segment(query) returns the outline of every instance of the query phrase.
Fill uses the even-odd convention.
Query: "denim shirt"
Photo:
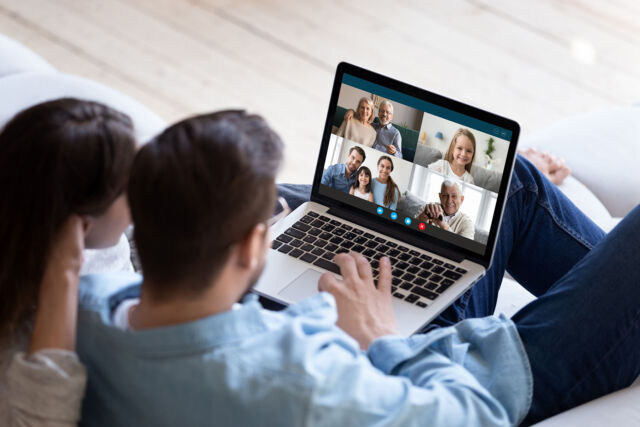
[[[347,180],[346,174],[346,165],[342,163],[340,164],[335,164],[330,166],[324,171],[321,179],[321,183],[344,192],[349,193],[351,187],[356,181],[356,171],[353,172]]]
[[[389,336],[376,339],[367,352],[360,350],[357,342],[336,326],[335,302],[329,294],[321,293],[279,312],[265,311],[251,295],[240,308],[178,325],[134,331],[119,330],[111,323],[112,312],[119,303],[139,294],[140,276],[129,273],[83,276],[81,283],[78,329],[78,352],[88,371],[89,381],[83,405],[82,422],[94,426],[142,425],[165,426],[186,425],[280,426],[447,425],[514,425],[529,411],[532,383],[528,362],[514,324],[508,319],[494,317],[464,321],[455,326],[408,338]]]

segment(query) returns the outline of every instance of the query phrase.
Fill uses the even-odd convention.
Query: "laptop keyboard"
[[[352,251],[359,252],[370,261],[375,281],[379,275],[379,260],[383,255],[390,258],[392,269],[392,296],[425,308],[442,293],[456,282],[467,270],[390,241],[315,212],[309,212],[273,241],[272,248],[280,252],[335,273],[340,274],[339,268],[332,260],[336,254]]]

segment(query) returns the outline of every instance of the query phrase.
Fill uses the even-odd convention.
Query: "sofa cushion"
[[[574,176],[591,190],[613,216],[622,217],[640,202],[640,175],[637,171],[637,163],[640,156],[640,107],[634,106],[611,108],[573,117],[559,122],[533,134],[523,137],[521,145],[548,151],[553,154],[564,158],[571,169]]]
[[[428,167],[432,163],[443,158],[443,153],[439,149],[429,146],[425,144],[417,144],[414,162],[415,163],[424,167]]]
[[[26,72],[52,72],[56,70],[43,59],[29,49],[17,42],[1,34],[0,35],[0,78],[15,74]]]
[[[0,129],[16,114],[26,108],[45,101],[65,97],[72,97],[100,102],[117,109],[129,115],[134,123],[136,136],[139,142],[145,142],[165,128],[165,123],[161,118],[140,103],[117,91],[101,84],[80,77],[62,73],[37,72],[39,73],[30,73],[14,74],[0,79]]]
[[[502,174],[501,172],[489,170],[479,166],[473,165],[471,169],[471,174],[474,179],[474,184],[478,186],[493,192],[498,193],[499,191],[500,185],[502,178]]]

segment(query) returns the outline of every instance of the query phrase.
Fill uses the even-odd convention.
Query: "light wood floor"
[[[526,134],[572,114],[640,100],[640,2],[633,0],[546,0],[528,1],[500,0],[392,1],[198,0],[0,0],[0,31],[35,50],[59,70],[84,76],[113,86],[146,104],[169,122],[194,113],[232,107],[243,107],[264,115],[287,142],[287,158],[280,180],[299,182],[311,182],[335,65],[345,60],[518,120]]]

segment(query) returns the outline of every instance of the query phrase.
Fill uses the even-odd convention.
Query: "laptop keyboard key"
[[[338,245],[342,243],[344,241],[343,238],[342,238],[338,236],[334,236],[334,237],[330,239],[330,242]]]
[[[423,278],[418,277],[412,282],[416,285],[421,286],[425,284],[426,282],[427,281]]]
[[[427,304],[421,301],[417,301],[416,304],[418,306],[422,308],[426,308],[427,306]]]
[[[279,241],[275,240],[276,241],[272,241],[272,246],[271,246],[274,250],[279,248],[283,243]]]
[[[402,282],[400,286],[401,290],[402,289],[408,290],[412,288],[414,286],[410,283],[406,282]]]
[[[353,251],[361,253],[366,249],[363,245],[356,245],[351,248],[352,252]]]
[[[434,266],[434,264],[428,261],[424,261],[420,266],[422,269],[429,270]]]
[[[285,231],[285,234],[289,235],[296,238],[303,238],[305,235],[306,234],[294,228],[290,228]]]
[[[315,236],[317,236],[323,232],[319,229],[317,228],[313,228],[308,231],[308,234]]]
[[[439,266],[435,266],[430,270],[434,273],[439,274],[441,273],[446,270],[443,267]]]
[[[449,263],[445,263],[444,266],[446,268],[451,270],[455,269],[455,266]]]
[[[454,271],[448,270],[443,273],[444,276],[453,280],[458,280],[462,275]]]
[[[400,251],[396,249],[392,249],[388,251],[387,254],[388,255],[392,257],[395,257],[399,255],[400,253]]]
[[[348,249],[351,249],[354,245],[355,244],[351,241],[344,241],[340,244],[344,247]]]
[[[299,221],[292,225],[293,229],[294,228],[304,232],[308,231],[311,227],[311,226],[300,221]]]
[[[322,227],[324,225],[324,221],[317,219],[310,224],[311,225],[315,227]]]
[[[409,294],[405,299],[405,301],[412,303],[413,303],[419,299],[419,296],[418,296],[414,294]]]
[[[295,249],[290,252],[289,251],[289,255],[295,258],[296,258],[305,253],[301,250],[299,249]]]
[[[412,258],[412,256],[405,252],[398,255],[398,258],[403,261],[406,261]]]
[[[326,240],[319,239],[313,244],[317,247],[321,248],[325,247],[328,243]]]
[[[300,222],[307,224],[311,223],[314,219],[311,217],[307,215],[306,215],[300,219]]]
[[[437,294],[430,291],[422,288],[420,287],[413,287],[412,292],[416,294],[431,300],[435,300],[438,296]]]
[[[326,260],[322,258],[320,258],[313,262],[313,265],[315,265],[337,274],[340,274],[340,270],[338,266],[334,263]]]
[[[292,246],[297,248],[301,246],[304,243],[301,240],[295,239],[293,241],[289,243]]]
[[[313,243],[318,238],[311,236],[307,235],[309,236],[304,237],[303,241],[307,243]]]
[[[338,248],[339,247],[335,244],[330,243],[324,248],[326,251],[333,252],[337,250]]]
[[[324,250],[319,248],[316,248],[312,250],[311,253],[318,256],[322,256],[325,252]]]
[[[280,241],[284,243],[288,243],[293,240],[293,237],[283,234],[282,234],[278,236],[276,240]]]
[[[320,215],[318,213],[311,211],[306,214],[309,216],[315,218],[316,218]]]
[[[278,250],[278,251],[286,254],[286,253],[290,252],[293,248],[292,246],[285,244],[276,250]]]
[[[372,239],[376,237],[373,234],[365,232],[364,235],[364,237],[368,239]]]
[[[432,262],[437,265],[442,265],[445,263],[442,261],[437,259],[433,259]]]
[[[461,274],[464,274],[468,271],[462,268],[456,268],[455,271]]]
[[[407,272],[414,274],[418,273],[420,270],[420,268],[416,266],[412,266],[407,269]]]

